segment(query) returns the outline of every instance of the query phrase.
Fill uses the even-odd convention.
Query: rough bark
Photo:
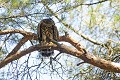
[[[120,73],[120,64],[118,63],[113,62],[105,60],[106,59],[102,59],[96,56],[91,53],[87,52],[83,47],[82,48],[80,43],[79,43],[71,37],[69,36],[60,36],[59,39],[59,41],[64,41],[69,43],[73,45],[75,48],[68,47],[67,45],[61,44],[58,43],[53,41],[53,43],[56,43],[54,44],[47,45],[43,46],[38,45],[40,44],[32,46],[31,46],[28,48],[21,51],[19,51],[19,49],[22,45],[21,46],[20,44],[18,49],[15,48],[19,45],[17,45],[16,46],[11,52],[12,55],[10,55],[4,59],[5,60],[0,61],[0,68],[4,67],[4,66],[13,61],[20,58],[25,55],[29,53],[43,48],[47,48],[51,47],[54,50],[58,50],[68,54],[72,55],[81,59],[86,63],[88,63],[98,67],[102,69],[103,69],[113,72]],[[23,32],[20,30],[7,30],[3,31],[0,31],[0,35],[4,35],[10,33],[19,33],[25,36],[23,37],[25,38],[21,39],[21,40],[18,44],[22,43],[23,44],[27,41],[30,40],[37,40],[37,35],[33,33],[29,32],[27,32],[23,31]]]

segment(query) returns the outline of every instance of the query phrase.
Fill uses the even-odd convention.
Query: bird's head
[[[43,19],[42,21],[45,25],[50,26],[55,25],[54,21],[50,18],[46,19]]]

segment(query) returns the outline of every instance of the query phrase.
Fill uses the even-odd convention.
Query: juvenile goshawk
[[[40,45],[50,44],[48,43],[52,42],[49,40],[52,39],[56,41],[58,41],[59,36],[57,28],[55,25],[54,21],[50,18],[46,19],[41,20],[39,24],[38,23],[37,35],[38,33],[38,38]],[[40,50],[42,56],[47,57],[51,56],[54,52],[55,51],[50,49],[50,48],[48,49],[44,49]],[[49,36],[50,39],[48,39]]]

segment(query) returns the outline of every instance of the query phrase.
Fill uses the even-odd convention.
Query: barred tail
[[[44,57],[49,57],[54,54],[54,50],[48,49],[44,49],[40,51],[41,55]]]

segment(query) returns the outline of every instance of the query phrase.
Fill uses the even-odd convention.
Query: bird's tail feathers
[[[54,54],[54,50],[48,49],[43,49],[39,51],[43,57],[49,57],[53,55]]]

